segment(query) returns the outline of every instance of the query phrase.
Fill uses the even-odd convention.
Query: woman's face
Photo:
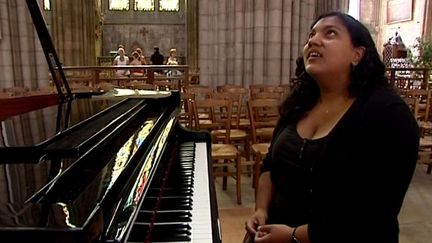
[[[323,75],[333,77],[337,77],[341,75],[340,77],[347,77],[351,71],[351,64],[358,64],[360,61],[364,51],[364,47],[354,47],[351,41],[350,35],[346,27],[338,17],[334,16],[330,16],[319,20],[313,27],[311,31],[307,42],[303,50],[303,56],[306,72],[314,78],[317,79]]]
[[[118,52],[118,53],[120,56],[124,56],[124,50],[123,49],[119,49]]]

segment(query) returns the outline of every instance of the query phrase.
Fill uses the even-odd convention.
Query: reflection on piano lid
[[[23,162],[30,162],[37,163],[43,155],[43,148],[59,134],[72,127],[88,119],[96,114],[113,106],[122,100],[107,100],[85,99],[76,99],[71,101],[22,114],[11,117],[1,122],[0,133],[1,131],[0,142],[0,163]]]

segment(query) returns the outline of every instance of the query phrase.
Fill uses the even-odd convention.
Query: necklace
[[[320,100],[319,102],[319,106],[321,106],[321,109],[322,111],[325,115],[338,113],[339,111],[343,111],[345,110],[352,104],[353,100],[349,99],[345,99],[341,102],[338,102],[331,105],[324,106],[322,102]]]

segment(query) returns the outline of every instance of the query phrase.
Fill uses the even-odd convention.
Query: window
[[[153,0],[134,0],[134,10],[137,11],[154,11],[155,9],[155,1]]]
[[[43,3],[43,9],[48,11],[51,10],[50,1],[51,0],[44,0]]]
[[[125,11],[129,10],[129,0],[110,0],[109,3],[109,10],[118,10],[122,11],[127,10]]]
[[[359,20],[360,10],[360,0],[349,0],[349,7],[348,14],[355,18],[355,19]]]
[[[163,11],[178,12],[179,10],[179,0],[159,0],[159,11]]]

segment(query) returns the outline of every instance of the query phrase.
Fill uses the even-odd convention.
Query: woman
[[[135,50],[132,54],[132,58],[133,60],[128,64],[131,65],[142,65],[142,61],[140,59],[140,54],[136,51]],[[131,76],[134,77],[143,77],[144,75],[144,69],[132,69],[131,72]]]
[[[281,106],[281,117],[273,136],[273,140],[267,156],[264,160],[256,196],[256,212],[246,221],[246,229],[256,242],[299,242],[303,243],[338,242],[350,243],[357,242],[380,242],[391,243],[398,242],[398,214],[416,165],[419,137],[417,123],[404,102],[389,85],[384,73],[385,69],[368,30],[359,22],[350,16],[339,12],[332,12],[320,16],[312,26],[308,40],[303,49],[303,58],[298,60],[296,74],[299,79],[291,95]]]
[[[178,65],[177,56],[177,50],[175,48],[171,48],[173,49],[170,49],[169,55],[166,65]]]
[[[145,56],[144,56],[141,48],[136,48],[136,50],[134,50],[138,53],[139,57],[138,60],[141,62],[140,65],[147,65],[147,63],[145,59]]]
[[[129,63],[129,59],[126,55],[125,57],[125,51],[123,48],[119,48],[118,51],[118,56],[115,57],[113,61],[113,65],[116,66],[121,66],[128,65]],[[127,76],[130,74],[128,69],[118,69],[115,71],[115,75],[120,77]]]

